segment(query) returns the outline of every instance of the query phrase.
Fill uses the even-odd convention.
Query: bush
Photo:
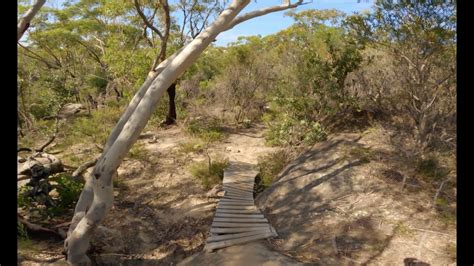
[[[304,120],[298,121],[289,117],[290,116],[284,116],[281,120],[277,120],[268,123],[269,129],[266,135],[266,140],[268,144],[273,145],[298,145],[302,144],[311,145],[317,142],[325,140],[328,137],[326,132],[319,122],[315,121],[310,121]]]
[[[58,193],[57,199],[53,199],[55,203],[53,207],[49,209],[49,212],[55,216],[65,212],[65,211],[73,209],[82,191],[83,187],[83,183],[74,180],[69,176],[62,174],[58,174],[49,179],[57,184],[52,185],[52,189],[56,189]]]
[[[211,160],[210,166],[207,160],[205,161],[193,164],[190,168],[190,171],[193,176],[201,180],[202,183],[205,188],[208,189],[212,186],[220,183],[224,176],[224,170],[228,165],[228,160],[223,160],[217,159],[219,160]]]
[[[150,157],[148,151],[145,149],[144,144],[140,143],[135,143],[129,152],[129,156],[130,158],[142,161],[150,161]]]
[[[185,142],[180,143],[179,146],[179,151],[183,153],[190,153],[202,151],[204,149],[205,143],[202,142],[204,141],[197,139],[199,140],[192,140]]]
[[[25,186],[20,189],[18,195],[18,206],[28,211],[34,211],[38,212],[40,216],[44,217],[51,216],[59,216],[66,213],[68,211],[73,209],[82,191],[83,183],[73,180],[70,176],[60,173],[49,178],[49,180],[42,180],[43,184],[42,189],[47,189],[47,194],[41,194],[33,196],[31,194],[33,188],[29,186]],[[51,191],[56,191],[56,195],[52,196]]]
[[[271,185],[275,180],[277,176],[284,168],[290,161],[292,157],[286,150],[281,150],[265,156],[258,157],[258,165],[260,173],[259,174],[261,180],[259,185],[265,188]]]
[[[186,131],[192,135],[200,138],[206,141],[216,141],[222,139],[224,136],[222,129],[220,125],[220,121],[216,118],[197,118],[190,121],[186,124]]]
[[[417,173],[421,175],[426,181],[439,181],[445,177],[446,177],[448,173],[448,169],[440,165],[439,161],[435,156],[431,155],[432,156],[429,156],[425,159],[419,159],[417,163],[416,168]]]
[[[27,231],[24,225],[19,221],[17,221],[17,234],[20,239],[24,239],[24,240],[28,239],[28,236]]]

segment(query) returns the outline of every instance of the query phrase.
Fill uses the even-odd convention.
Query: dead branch
[[[43,152],[44,149],[52,143],[55,139],[59,130],[59,116],[56,117],[55,131],[48,141],[39,148],[35,150],[38,152]]]
[[[64,231],[62,230],[54,231],[56,230],[49,229],[44,227],[30,222],[25,219],[19,215],[18,216],[18,221],[19,221],[26,226],[27,229],[33,231],[38,232],[42,232],[51,233],[61,237],[61,238],[65,239],[66,237],[66,235]]]
[[[97,163],[98,159],[99,158],[95,158],[95,159],[88,161],[85,163],[81,165],[73,172],[72,177],[74,179],[78,179],[82,174],[85,171],[89,168],[93,166]]]

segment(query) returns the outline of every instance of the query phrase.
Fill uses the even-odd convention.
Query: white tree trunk
[[[229,24],[244,7],[248,4],[250,0],[234,0],[228,8],[224,10],[216,20],[174,58],[170,61],[153,81],[147,90],[145,84],[139,91],[146,91],[141,100],[137,98],[138,103],[134,109],[131,103],[129,117],[123,125],[122,129],[113,141],[107,143],[111,145],[106,149],[93,170],[93,176],[88,179],[75,210],[76,214],[72,219],[76,226],[71,226],[65,244],[68,262],[72,264],[91,263],[86,255],[92,232],[102,220],[107,212],[111,208],[113,199],[113,185],[112,178],[123,159],[131,147],[135,142],[151,116],[164,92],[199,56],[216,37],[220,32],[224,31]],[[92,204],[86,204],[92,200]]]
[[[25,15],[20,21],[17,26],[17,42],[21,38],[29,25],[31,21],[36,14],[43,5],[45,4],[46,0],[37,0],[33,6],[27,11]]]
[[[137,139],[151,116],[164,92],[199,56],[216,37],[220,33],[229,29],[237,24],[255,17],[278,11],[297,7],[302,4],[302,0],[298,0],[296,4],[290,4],[289,0],[285,5],[268,8],[252,12],[236,17],[245,6],[249,4],[250,0],[233,0],[230,6],[222,12],[218,18],[207,28],[203,31],[190,43],[161,63],[154,71],[150,72],[146,80],[134,97],[125,111],[109,137],[102,154],[94,168],[92,176],[86,178],[86,183],[76,206],[65,244],[68,262],[72,264],[90,263],[90,259],[86,256],[92,232],[102,220],[112,205],[113,199],[113,184],[112,180],[121,162]]]

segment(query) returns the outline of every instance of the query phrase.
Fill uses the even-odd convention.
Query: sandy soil
[[[258,196],[257,203],[279,234],[279,238],[235,246],[209,253],[201,252],[209,231],[217,201],[189,172],[189,165],[195,161],[206,160],[207,156],[201,152],[184,153],[180,151],[180,144],[190,140],[179,126],[144,133],[136,145],[142,145],[143,153],[135,158],[127,158],[122,164],[115,182],[115,195],[114,206],[97,232],[93,242],[93,257],[98,264],[105,263],[135,265],[174,265],[180,262],[184,265],[292,265],[304,263],[315,265],[349,265],[358,264],[381,265],[402,265],[407,258],[414,258],[432,265],[449,265],[455,262],[449,253],[449,246],[455,245],[455,225],[447,225],[441,222],[437,213],[431,209],[432,195],[421,192],[417,181],[408,178],[404,190],[399,189],[401,182],[396,150],[388,141],[390,133],[379,128],[371,129],[361,134],[340,134],[309,149],[283,170],[275,184]],[[258,156],[270,153],[277,149],[264,146],[263,127],[257,126],[249,129],[229,130],[228,138],[222,142],[210,145],[209,152],[212,158],[226,158],[233,162],[256,164]],[[20,265],[36,265],[40,263],[61,262],[62,240],[34,241],[30,253]]]
[[[442,222],[438,213],[431,208],[433,194],[426,193],[415,179],[407,177],[405,189],[401,189],[403,166],[397,163],[396,149],[388,141],[390,133],[380,128],[373,128],[361,134],[340,134],[316,145],[302,154],[281,173],[277,182],[257,197],[257,205],[261,207],[279,234],[280,239],[274,242],[275,249],[285,252],[299,261],[320,265],[350,265],[354,264],[383,265],[400,265],[411,258],[433,265],[449,265],[455,263],[448,250],[456,241],[455,225]]]

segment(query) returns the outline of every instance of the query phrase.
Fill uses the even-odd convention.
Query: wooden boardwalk
[[[229,167],[224,171],[223,188],[225,194],[219,201],[211,228],[210,235],[204,248],[205,252],[234,245],[241,244],[270,237],[277,236],[276,232],[271,226],[268,221],[255,205],[253,196],[254,184],[254,180],[258,172],[252,169],[251,165],[240,165],[231,163]]]

